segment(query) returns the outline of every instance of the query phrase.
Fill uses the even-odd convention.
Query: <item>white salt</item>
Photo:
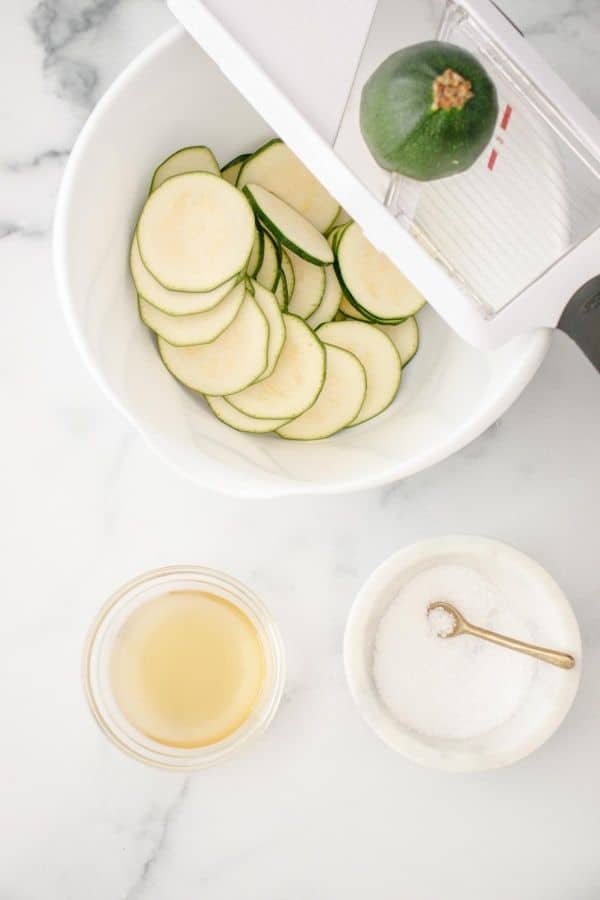
[[[455,617],[447,610],[442,607],[436,607],[428,612],[428,616],[429,622],[435,634],[440,637],[446,637],[452,635],[457,623]]]
[[[407,582],[392,601],[379,622],[375,637],[372,674],[381,700],[396,720],[416,732],[432,738],[467,739],[486,733],[504,723],[517,711],[532,679],[536,663],[531,658],[466,635],[442,638],[440,628],[448,627],[448,621],[428,615],[428,605],[441,599],[450,602],[474,624],[527,640],[531,638],[526,621],[518,613],[518,604],[475,570],[461,565],[437,565],[420,572]]]

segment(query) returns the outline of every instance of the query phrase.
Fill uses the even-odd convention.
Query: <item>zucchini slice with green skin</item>
[[[397,325],[379,325],[380,330],[388,336],[394,344],[399,354],[403,368],[410,362],[417,352],[419,345],[419,331],[417,322],[414,317],[409,317],[404,322]]]
[[[281,258],[281,251],[277,242],[273,239],[271,235],[261,230],[263,237],[263,256],[260,268],[256,272],[254,278],[265,288],[272,291],[275,289],[279,275]]]
[[[188,346],[212,342],[233,322],[241,307],[245,294],[245,285],[241,281],[220,303],[210,310],[186,316],[172,316],[154,307],[141,297],[139,299],[139,310],[142,321],[154,332],[173,346]]]
[[[217,162],[211,150],[205,146],[190,146],[178,150],[165,159],[156,169],[151,180],[150,193],[154,191],[165,181],[173,176],[193,172],[209,172],[216,175],[220,175],[220,170]]]
[[[275,294],[262,287],[256,280],[250,280],[255,300],[266,319],[269,327],[269,336],[266,367],[260,376],[259,381],[269,376],[275,367],[281,353],[285,340],[285,327],[281,311]]]
[[[373,316],[367,315],[365,310],[361,310],[351,302],[345,294],[340,305],[340,310],[346,318],[355,320],[368,322],[373,324],[394,326],[402,323],[407,320],[403,317],[396,320],[384,321],[386,320],[380,320]]]
[[[290,250],[315,265],[326,265],[333,262],[333,253],[325,237],[303,216],[291,206],[270,191],[256,184],[247,184],[243,191],[261,222],[274,238]]]
[[[357,224],[353,223],[346,227],[338,241],[336,251],[336,272],[344,291],[353,305],[366,315],[385,323],[393,323],[412,315],[423,307],[425,300],[412,284],[390,261],[384,254],[379,252],[366,238]]]
[[[280,310],[287,310],[288,304],[288,293],[285,273],[281,267],[274,292],[274,294],[277,300]]]
[[[159,283],[170,290],[198,292],[210,291],[223,284],[245,268],[250,255],[255,234],[255,221],[251,206],[243,194],[218,175],[205,172],[192,172],[171,177],[152,193],[146,201],[137,226],[137,238],[140,255],[145,266]]]
[[[334,253],[336,253],[339,240],[342,234],[346,227],[345,223],[340,225],[336,226],[328,233],[328,241]]]
[[[240,171],[243,164],[252,154],[245,153],[237,156],[230,160],[226,165],[221,168],[221,174],[230,184],[235,185]]]
[[[346,318],[366,322],[374,323],[373,319],[363,314],[360,310],[353,306],[344,294],[340,303],[339,310]]]
[[[325,350],[320,340],[304,321],[296,316],[285,313],[283,317],[286,330],[286,339],[277,364],[269,377],[252,385],[242,392],[231,394],[227,398],[232,405],[247,415],[257,418],[292,418],[301,414],[315,402],[323,386],[326,367]]]
[[[366,375],[366,394],[360,411],[351,424],[356,425],[364,422],[379,414],[391,404],[397,393],[400,385],[402,369],[400,357],[392,341],[374,325],[353,321],[327,323],[319,328],[317,334],[324,342],[348,350],[356,356],[364,368]]]
[[[273,432],[286,423],[287,419],[259,419],[248,416],[238,410],[224,397],[207,395],[206,400],[211,410],[218,419],[228,426],[241,432],[259,434]]]
[[[343,296],[342,291],[333,266],[329,266],[324,268],[325,276],[325,289],[321,300],[318,307],[306,320],[308,325],[315,330],[321,325],[333,320],[339,308]]]
[[[281,268],[285,276],[288,296],[288,305],[293,295],[295,287],[295,274],[288,252],[282,248],[281,253]]]
[[[239,312],[229,327],[212,342],[188,347],[175,347],[158,336],[158,347],[161,358],[167,369],[184,385],[203,394],[222,395],[245,388],[256,380],[266,368],[268,357],[269,327],[266,319],[255,300],[246,292]]]
[[[339,211],[339,205],[312,174],[286,145],[279,139],[274,139],[261,148],[248,160],[244,164],[238,178],[238,185],[240,189],[251,183],[260,185],[272,192],[290,205],[323,233],[330,228]]]
[[[290,251],[289,258],[294,271],[295,285],[293,294],[288,304],[288,312],[307,320],[318,308],[323,298],[326,285],[326,267],[315,266]]]
[[[205,312],[216,307],[230,292],[241,279],[242,275],[238,274],[214,290],[207,292],[181,292],[171,291],[163,287],[145,267],[140,255],[136,235],[134,234],[130,250],[130,270],[138,295],[148,303],[170,316],[185,316]]]
[[[254,277],[261,267],[264,253],[264,236],[262,230],[257,227],[255,236],[247,266],[247,273],[249,277]]]
[[[349,224],[353,221],[349,214],[340,206],[340,210],[329,231],[329,235],[334,228]]]
[[[348,351],[325,343],[326,363],[326,375],[323,387],[315,403],[302,414],[279,428],[277,432],[281,437],[296,440],[317,440],[326,438],[345,428],[355,420],[362,406],[366,393],[366,377],[364,368],[355,355]]]

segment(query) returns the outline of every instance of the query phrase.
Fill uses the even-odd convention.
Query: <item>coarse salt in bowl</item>
[[[571,606],[558,585],[539,564],[510,546],[482,537],[458,536],[431,539],[406,547],[388,559],[371,575],[355,600],[346,628],[344,655],[349,688],[364,718],[383,741],[417,763],[450,771],[477,771],[508,765],[537,749],[558,728],[572,704],[579,685],[581,666],[581,637]],[[441,600],[451,602],[472,623],[541,646],[565,651],[575,657],[575,666],[568,671],[467,635],[443,637],[449,626],[439,613],[428,615],[428,604]]]

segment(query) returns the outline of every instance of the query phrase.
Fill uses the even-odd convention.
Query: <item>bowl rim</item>
[[[568,597],[547,569],[534,558],[510,544],[490,537],[468,534],[452,534],[427,538],[405,545],[382,561],[369,575],[357,592],[346,620],[343,645],[344,670],[349,691],[362,718],[379,739],[411,762],[428,768],[457,773],[492,771],[515,763],[535,752],[559,729],[574,703],[580,685],[582,669],[582,640],[578,622]],[[384,712],[369,674],[365,654],[372,615],[386,587],[393,578],[419,564],[444,556],[469,554],[474,558],[487,553],[529,573],[560,611],[565,620],[565,630],[570,632],[569,651],[575,656],[576,666],[564,674],[568,681],[536,734],[527,733],[511,750],[484,753],[476,749],[457,752],[441,744],[438,748],[420,741],[419,736]]]
[[[105,111],[128,83],[134,80],[149,63],[183,39],[191,39],[181,25],[174,25],[136,56],[115,79],[93,109],[77,138],[64,170],[54,214],[52,256],[59,301],[70,334],[89,372],[103,392],[160,458],[181,475],[202,487],[233,497],[258,498],[299,495],[325,495],[342,494],[379,487],[413,475],[443,461],[469,444],[494,423],[515,401],[533,377],[547,353],[550,339],[550,329],[541,328],[521,337],[526,343],[517,366],[484,407],[471,415],[445,438],[425,452],[406,460],[388,464],[384,470],[362,472],[334,483],[278,480],[269,484],[248,482],[244,487],[231,484],[224,478],[218,481],[213,473],[193,472],[173,460],[152,437],[138,417],[114,392],[93,358],[75,312],[69,262],[69,219],[78,180],[88,145],[93,141]]]

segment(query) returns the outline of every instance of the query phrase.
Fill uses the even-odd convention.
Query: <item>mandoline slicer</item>
[[[398,48],[434,37],[436,24],[424,22],[423,4],[391,0],[273,0],[167,0],[172,12],[276,133],[280,135],[358,223],[375,246],[389,256],[455,331],[476,346],[489,349],[538,326],[558,327],[570,334],[600,370],[600,122],[552,71],[491,0],[448,1],[436,32],[439,39],[464,46],[479,58],[497,87],[500,111],[494,136],[474,166],[463,174],[427,183],[412,181],[380,169],[370,155],[359,131],[358,108],[363,84],[379,63]]]

